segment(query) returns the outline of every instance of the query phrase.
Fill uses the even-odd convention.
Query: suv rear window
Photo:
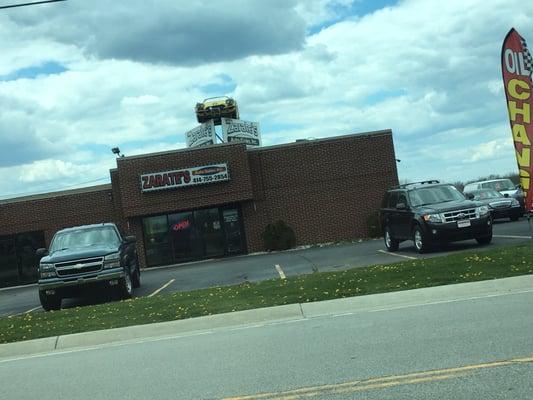
[[[441,203],[445,202],[465,200],[464,196],[458,189],[451,185],[440,185],[442,186],[423,187],[414,189],[409,192],[410,201],[412,206],[417,206]]]

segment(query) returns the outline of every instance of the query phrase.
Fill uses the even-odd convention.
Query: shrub
[[[377,212],[373,213],[371,213],[367,218],[367,229],[369,237],[374,238],[381,237],[383,234],[381,226],[379,221],[379,217]]]
[[[296,244],[296,239],[295,234],[292,228],[287,225],[284,221],[280,220],[272,224],[268,224],[262,234],[263,243],[266,250],[285,250],[294,247]]]

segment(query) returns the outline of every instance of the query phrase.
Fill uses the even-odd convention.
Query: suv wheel
[[[385,228],[384,236],[384,240],[386,248],[389,252],[397,251],[399,247],[399,241],[395,239],[393,239],[390,233],[390,229],[387,225]]]
[[[486,245],[490,243],[492,239],[492,232],[490,235],[481,237],[476,237],[476,241],[481,245]]]
[[[123,278],[119,280],[119,291],[120,297],[124,299],[128,299],[132,297],[133,291],[133,284],[131,274],[128,268],[125,268],[125,274]]]
[[[40,290],[39,293],[39,298],[42,308],[46,311],[55,310],[59,310],[61,307],[61,303],[62,299],[57,294],[55,295],[47,295],[45,291]]]
[[[418,225],[414,227],[413,234],[413,240],[415,248],[418,253],[423,253],[427,251],[428,250],[428,246],[427,241],[421,228]]]

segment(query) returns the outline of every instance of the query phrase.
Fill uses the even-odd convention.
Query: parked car
[[[471,239],[476,239],[479,244],[489,244],[492,239],[492,221],[488,206],[480,202],[467,199],[455,186],[432,180],[403,185],[389,190],[385,193],[379,214],[381,227],[384,233],[385,245],[388,251],[397,251],[400,243],[406,240],[413,240],[416,250],[422,254],[436,244]]]
[[[198,122],[203,123],[213,119],[215,125],[220,125],[222,116],[223,117],[235,119],[239,119],[239,114],[237,102],[233,99],[226,96],[216,97],[206,99],[202,102],[196,104],[195,110]]]
[[[509,218],[513,221],[517,221],[524,213],[524,209],[516,198],[506,197],[498,191],[490,189],[483,189],[465,192],[466,197],[483,203],[488,206],[493,219],[505,218]]]
[[[504,178],[506,179],[498,179],[475,182],[470,183],[464,186],[463,192],[471,192],[475,190],[488,189],[496,190],[505,196],[515,198],[520,204],[524,208],[525,206],[524,193],[520,185],[515,185],[510,179]]]
[[[52,239],[49,250],[42,248],[37,250],[37,256],[42,257],[39,264],[39,278],[38,282],[39,298],[43,309],[47,311],[60,309],[63,298],[77,296],[84,292],[89,292],[107,288],[116,291],[123,298],[132,297],[133,289],[140,286],[140,270],[135,247],[135,236],[123,236],[117,226],[113,223],[95,224],[64,229],[57,232]]]

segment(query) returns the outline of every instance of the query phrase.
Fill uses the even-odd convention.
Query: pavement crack
[[[57,336],[56,339],[54,347],[54,350],[57,349],[58,341],[60,336]]]
[[[307,318],[303,310],[302,304],[300,302],[299,305],[302,316],[304,319]]]

